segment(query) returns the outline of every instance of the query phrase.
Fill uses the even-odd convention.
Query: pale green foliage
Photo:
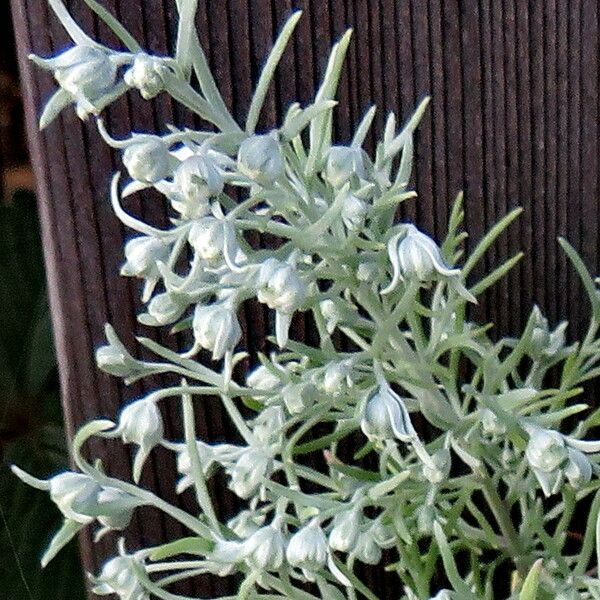
[[[398,204],[416,196],[409,188],[414,132],[428,104],[426,98],[399,133],[392,113],[372,157],[362,149],[375,113],[369,109],[348,146],[331,141],[335,92],[350,39],[349,32],[334,46],[322,83],[310,106],[291,105],[279,129],[255,133],[271,79],[300,15],[295,12],[284,27],[262,72],[244,126],[237,125],[218,92],[192,24],[196,2],[181,0],[176,58],[149,57],[98,3],[86,0],[129,49],[120,53],[95,44],[72,21],[59,0],[49,0],[79,49],[37,63],[53,70],[61,87],[43,113],[43,126],[72,102],[82,117],[97,113],[130,86],[148,99],[163,91],[216,127],[214,132],[171,129],[165,136],[135,133],[127,140],[114,140],[99,119],[100,132],[109,145],[121,150],[129,180],[122,189],[117,173],[110,194],[117,218],[140,235],[126,243],[122,274],[144,280],[142,324],[192,331],[190,351],[178,354],[142,337],[139,342],[158,356],[156,361],[136,360],[107,326],[108,345],[97,350],[98,366],[129,383],[155,373],[175,373],[182,384],[154,391],[125,408],[117,423],[95,420],[79,430],[72,446],[80,474],[40,481],[15,468],[15,473],[34,486],[47,489],[67,520],[44,560],[48,559],[82,527],[99,521],[101,530],[125,529],[136,506],[152,505],[187,527],[190,536],[155,548],[130,548],[126,542],[96,580],[96,592],[137,600],[150,596],[173,599],[168,584],[203,573],[242,575],[236,598],[377,598],[357,576],[359,562],[396,573],[402,599],[600,598],[600,583],[595,574],[596,523],[600,501],[598,475],[599,442],[582,439],[598,421],[598,413],[582,417],[588,404],[575,402],[583,383],[600,373],[599,292],[573,248],[561,242],[581,276],[594,310],[585,340],[567,347],[562,324],[553,330],[535,307],[520,338],[494,341],[488,330],[468,320],[468,305],[519,261],[519,254],[477,281],[466,280],[487,250],[518,215],[518,210],[504,217],[470,252],[461,269],[463,207],[459,195],[450,214],[448,235],[440,246],[412,224],[393,222]],[[186,513],[137,485],[146,458],[158,444],[177,454],[178,492],[193,488],[199,513]],[[273,353],[249,357],[255,366],[243,382],[235,380],[232,369],[248,355],[240,349],[239,308],[251,297],[266,305],[273,316]],[[114,478],[82,458],[81,445],[93,435],[137,445],[132,484]],[[239,432],[240,444],[211,444],[196,437],[193,402],[214,402],[216,397]],[[163,193],[173,212],[172,227],[162,231],[126,213],[121,199],[149,186]],[[244,509],[228,523],[222,523],[206,482],[221,469]],[[183,441],[165,439],[158,405],[180,399],[184,424]],[[573,552],[565,547],[578,502],[594,496],[583,540]],[[315,347],[289,337],[293,315],[303,311],[319,336]],[[256,250],[246,241],[245,232],[271,233],[283,240],[276,250]],[[578,415],[577,426],[561,430],[566,419]],[[558,387],[546,388],[550,372],[557,374]],[[200,89],[189,84],[194,71]],[[203,364],[194,358],[204,349]]]

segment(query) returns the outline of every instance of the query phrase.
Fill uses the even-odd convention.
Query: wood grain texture
[[[323,72],[328,47],[349,26],[356,30],[341,85],[336,135],[346,141],[362,113],[374,102],[381,108],[375,123],[380,132],[387,111],[393,110],[404,120],[424,94],[433,94],[433,101],[420,129],[416,150],[418,202],[404,208],[403,215],[439,237],[444,236],[451,200],[464,188],[467,226],[474,243],[501,215],[521,204],[526,212],[494,248],[479,271],[487,270],[522,248],[527,256],[512,274],[484,297],[473,316],[496,322],[498,335],[518,332],[535,301],[553,320],[570,319],[572,337],[578,334],[586,317],[580,285],[557,248],[556,235],[568,236],[595,274],[598,270],[598,220],[599,12],[596,0],[547,1],[507,0],[230,0],[200,1],[197,21],[202,41],[227,103],[238,117],[243,117],[262,62],[282,21],[295,7],[306,10],[267,101],[260,127],[272,127],[293,98],[307,102]],[[103,341],[102,325],[109,320],[131,348],[141,328],[136,322],[138,286],[117,276],[126,233],[114,217],[106,199],[110,175],[119,166],[116,157],[100,141],[93,125],[80,123],[69,110],[41,135],[36,132],[36,116],[54,86],[49,75],[33,69],[25,57],[31,51],[45,56],[64,46],[68,40],[43,0],[12,0],[27,116],[29,143],[36,174],[66,418],[70,433],[84,420],[97,415],[113,417],[119,405],[164,380],[125,390],[116,381],[95,371],[92,349]],[[173,0],[105,0],[108,5],[150,52],[164,53],[172,49],[175,27]],[[108,113],[109,128],[116,136],[129,130],[160,131],[167,122],[194,124],[194,119],[162,96],[149,105],[134,94],[118,102]],[[180,532],[180,527],[157,516],[139,513],[131,529],[130,544],[148,543]],[[220,410],[208,403],[199,420],[200,433],[216,440],[232,433]],[[268,321],[263,308],[253,305],[243,315],[248,346],[256,349]],[[158,455],[147,470],[147,484],[172,497],[173,479],[164,466],[169,457]],[[116,42],[79,0],[68,3],[82,26],[111,46]],[[141,196],[128,206],[156,223],[165,222],[165,209],[155,196]],[[127,474],[127,451],[99,443],[94,447],[112,472]],[[86,567],[92,570],[114,540],[92,547],[87,537],[82,542]],[[199,582],[184,591],[209,594],[225,590],[224,582]],[[171,435],[179,430],[178,410],[165,414]],[[295,323],[294,335],[310,335],[301,319]],[[221,507],[224,514],[232,510],[232,500],[226,497]],[[384,581],[372,583],[381,592]]]

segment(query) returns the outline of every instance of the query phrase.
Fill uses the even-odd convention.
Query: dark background
[[[527,254],[519,267],[484,298],[472,316],[497,324],[497,335],[519,332],[535,301],[553,322],[570,319],[570,337],[577,336],[588,314],[579,283],[557,247],[556,235],[565,235],[581,253],[593,274],[598,268],[598,214],[599,8],[596,0],[318,0],[294,2],[286,0],[201,0],[197,20],[201,39],[228,104],[237,116],[243,116],[262,62],[281,23],[295,6],[306,9],[292,44],[283,61],[261,125],[271,127],[291,100],[308,101],[322,73],[330,45],[349,25],[356,30],[341,87],[337,138],[347,141],[355,123],[373,102],[380,107],[374,129],[379,134],[387,111],[393,110],[404,120],[425,93],[434,98],[421,127],[416,152],[418,201],[404,208],[403,216],[439,238],[444,235],[450,203],[459,190],[465,190],[466,224],[473,241],[511,208],[522,205],[526,212],[488,255],[484,268],[488,270],[520,249]],[[24,57],[31,51],[45,56],[65,46],[67,38],[43,0],[12,0],[32,162],[35,170],[65,415],[69,431],[93,415],[113,416],[124,399],[144,392],[141,386],[129,391],[93,368],[93,348],[103,340],[102,324],[109,320],[132,348],[134,333],[142,331],[135,321],[138,294],[135,284],[118,277],[124,233],[107,203],[108,182],[118,163],[91,126],[80,123],[69,110],[40,136],[36,131],[35,118],[54,87],[50,74],[33,69]],[[167,53],[176,27],[172,0],[108,0],[104,1],[149,51]],[[164,131],[164,123],[192,124],[190,117],[162,96],[149,106],[133,93],[109,110],[108,124],[115,136],[130,131]],[[133,538],[144,542],[180,532],[171,522],[140,516],[133,524]],[[86,30],[111,46],[116,43],[80,0],[67,3]],[[146,481],[167,496],[172,495],[173,475],[158,457]],[[226,435],[228,429],[219,412],[208,405],[203,416],[201,433],[213,438]],[[109,469],[118,474],[127,473],[127,451],[100,444],[94,449],[103,455]],[[164,207],[153,197],[132,200],[130,208],[159,223],[165,220]],[[247,346],[254,349],[262,334],[263,312],[251,308],[246,315]],[[90,569],[110,544],[92,548],[84,541],[84,562]],[[179,428],[175,409],[168,417],[170,434]],[[305,324],[297,322],[297,335]]]

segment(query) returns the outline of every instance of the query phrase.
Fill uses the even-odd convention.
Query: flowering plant
[[[397,574],[401,599],[600,598],[597,570],[600,442],[583,439],[600,421],[599,411],[581,417],[588,404],[574,402],[584,383],[600,374],[600,291],[567,241],[559,241],[581,277],[593,309],[585,340],[567,346],[564,323],[553,329],[535,307],[520,338],[492,340],[488,329],[468,320],[468,305],[516,264],[520,253],[477,281],[470,281],[474,266],[520,211],[509,213],[479,241],[460,267],[463,211],[460,195],[452,208],[447,236],[440,245],[413,224],[393,221],[398,205],[416,196],[409,188],[415,130],[428,102],[424,100],[399,133],[392,113],[372,156],[362,149],[375,113],[369,109],[347,146],[332,143],[333,99],[350,37],[349,32],[333,47],[324,78],[312,105],[291,104],[279,129],[255,132],[271,78],[301,13],[291,14],[262,70],[243,128],[232,118],[214,82],[193,26],[196,1],[177,0],[180,16],[175,57],[148,56],[120,23],[94,0],[85,0],[128,48],[118,52],[94,42],[76,24],[60,0],[48,0],[75,44],[54,58],[32,60],[53,72],[59,87],[40,117],[43,127],[70,103],[82,119],[92,114],[106,143],[121,151],[128,181],[113,177],[110,197],[116,216],[137,234],[126,243],[122,274],[143,281],[141,324],[192,331],[190,350],[179,354],[143,337],[138,341],[158,357],[155,361],[136,360],[107,324],[107,344],[96,350],[98,367],[130,383],[157,373],[176,373],[182,383],[154,391],[124,407],[116,421],[95,420],[81,427],[71,445],[77,470],[41,480],[13,466],[20,479],[49,493],[65,519],[41,561],[45,564],[85,526],[98,526],[96,538],[111,530],[124,530],[138,506],[154,506],[182,524],[190,535],[154,548],[131,548],[124,536],[99,575],[92,577],[94,591],[128,600],[184,598],[169,590],[174,582],[204,574],[238,577],[240,600],[378,598],[360,579],[361,563]],[[148,99],[165,92],[215,128],[199,131],[171,127],[168,134],[133,133],[126,140],[113,139],[99,115],[110,102],[130,89]],[[138,485],[147,457],[159,445],[175,453],[180,477],[176,492],[194,489],[198,511],[189,513]],[[130,482],[117,479],[83,457],[82,446],[92,435],[137,446]],[[241,350],[240,306],[254,298],[272,313],[272,354],[252,356]],[[196,437],[193,401],[207,401],[216,396],[240,435],[237,442],[217,444]],[[161,230],[125,212],[121,199],[148,187],[160,191],[172,209],[171,227]],[[239,500],[239,514],[223,520],[207,484],[220,471]],[[184,427],[182,440],[165,439],[160,404],[180,401]],[[290,338],[290,324],[298,311],[305,312],[320,341],[314,346]],[[248,242],[248,232],[270,233],[282,241],[276,249],[257,249]],[[589,507],[583,536],[574,543],[569,536],[578,505]],[[255,366],[242,379],[235,368],[247,359]]]

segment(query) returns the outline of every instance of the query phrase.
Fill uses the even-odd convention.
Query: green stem
[[[487,501],[502,532],[508,543],[512,555],[511,558],[522,575],[526,575],[526,571],[520,559],[524,557],[525,553],[520,537],[515,528],[504,500],[501,498],[489,477],[485,476],[482,479],[482,489]]]
[[[190,458],[191,474],[193,479],[198,503],[201,509],[207,517],[216,532],[220,531],[220,524],[213,505],[206,483],[196,441],[194,412],[191,394],[182,394],[183,417],[184,425],[184,432],[186,447]]]

